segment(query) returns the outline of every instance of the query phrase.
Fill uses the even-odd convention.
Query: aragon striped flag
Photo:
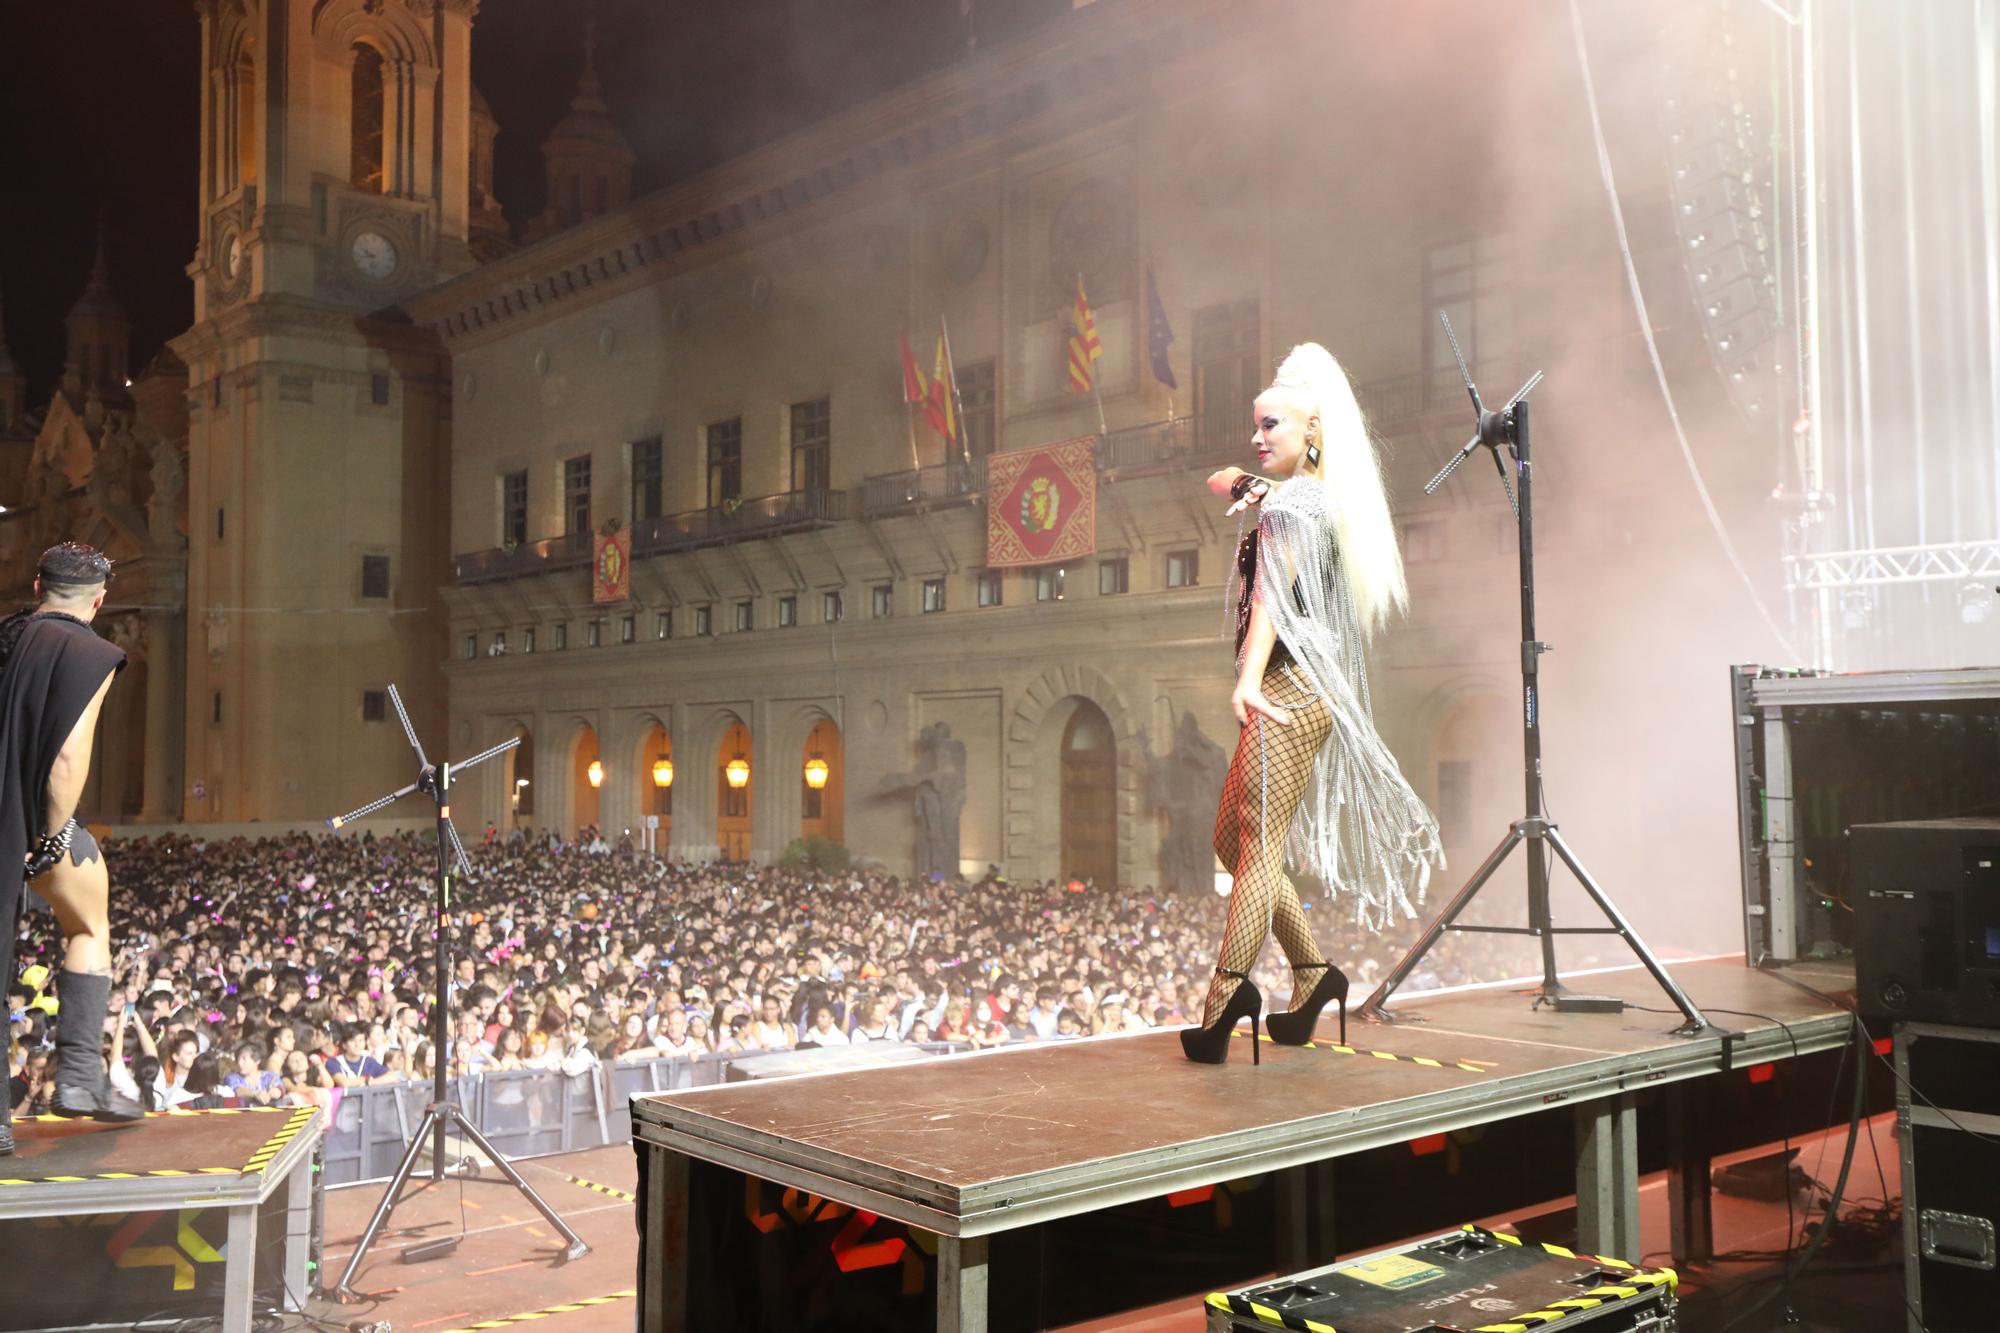
[[[1103,355],[1094,313],[1088,300],[1082,277],[1079,272],[1074,303],[1067,322],[1067,385],[1072,392],[1089,393],[1095,389],[1094,362]]]

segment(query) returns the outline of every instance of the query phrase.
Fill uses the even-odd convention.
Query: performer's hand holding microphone
[[[1225,512],[1225,517],[1234,516],[1252,505],[1260,503],[1270,493],[1271,483],[1263,478],[1233,466],[1215,471],[1207,480],[1207,484],[1215,495],[1232,499],[1233,503]]]

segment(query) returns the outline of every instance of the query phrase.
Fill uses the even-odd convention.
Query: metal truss
[[[1787,590],[1812,590],[1943,582],[1966,582],[2000,577],[2000,538],[1979,541],[1881,548],[1802,555],[1787,555],[1784,560]]]

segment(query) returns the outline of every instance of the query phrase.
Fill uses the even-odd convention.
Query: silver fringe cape
[[[1360,621],[1340,556],[1332,509],[1322,481],[1301,475],[1278,487],[1259,507],[1255,588],[1237,592],[1260,601],[1308,686],[1330,706],[1332,729],[1316,758],[1311,781],[1290,828],[1285,849],[1286,863],[1322,881],[1332,893],[1350,895],[1357,921],[1370,930],[1382,929],[1395,911],[1414,919],[1433,869],[1445,866],[1437,819],[1414,792],[1374,726]]]

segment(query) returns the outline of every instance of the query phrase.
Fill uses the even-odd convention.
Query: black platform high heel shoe
[[[1340,1044],[1346,1045],[1345,1003],[1349,990],[1349,978],[1338,968],[1329,963],[1294,965],[1294,973],[1311,969],[1323,969],[1325,973],[1304,1001],[1288,1012],[1270,1014],[1265,1024],[1274,1043],[1301,1046],[1310,1042],[1319,1015],[1329,1001],[1338,1000],[1340,1016]]]
[[[1226,1061],[1236,1023],[1245,1016],[1251,1020],[1253,1065],[1260,1063],[1259,1028],[1262,1005],[1261,995],[1245,974],[1217,967],[1217,975],[1239,979],[1240,983],[1213,1025],[1182,1030],[1180,1037],[1187,1059],[1201,1063],[1220,1064]]]

